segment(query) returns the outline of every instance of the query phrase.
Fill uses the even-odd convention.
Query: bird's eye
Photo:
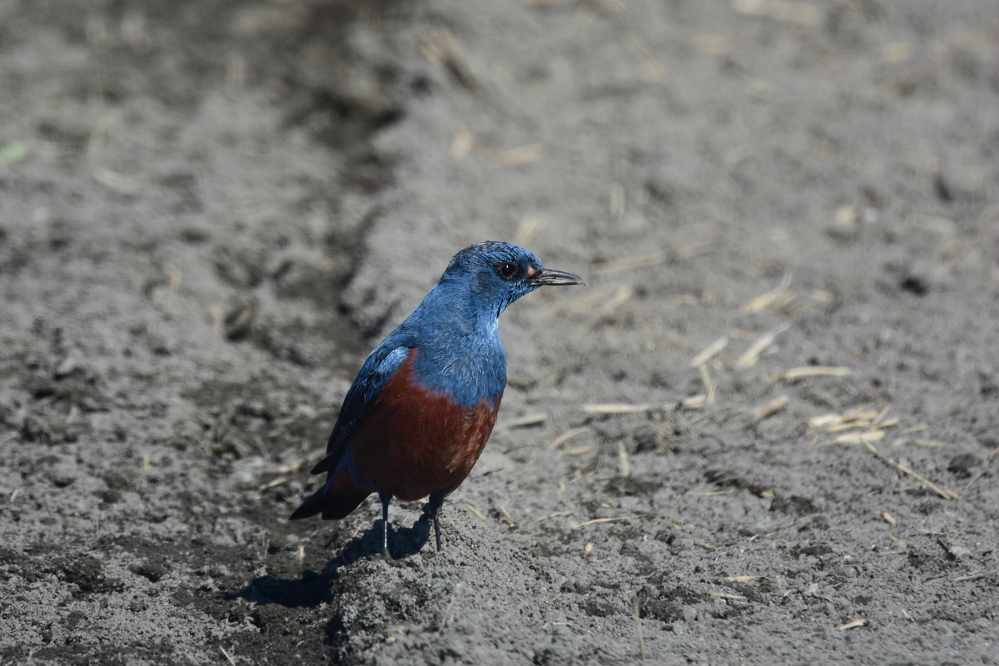
[[[504,279],[510,279],[517,273],[517,265],[509,261],[505,261],[498,265],[497,270],[500,276]]]

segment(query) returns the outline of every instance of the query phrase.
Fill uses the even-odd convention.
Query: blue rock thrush
[[[393,496],[409,502],[429,496],[424,515],[433,519],[437,550],[442,550],[439,515],[444,499],[462,483],[479,457],[494,426],[506,381],[506,359],[498,331],[498,318],[508,305],[541,286],[585,284],[577,275],[543,268],[539,259],[529,251],[507,243],[487,242],[468,247],[455,255],[439,281],[413,313],[369,355],[344,400],[327,446],[327,455],[312,469],[312,474],[328,473],[327,481],[290,516],[292,520],[321,513],[323,519],[344,519],[372,493],[378,493],[382,507],[384,555],[388,555],[388,507]]]

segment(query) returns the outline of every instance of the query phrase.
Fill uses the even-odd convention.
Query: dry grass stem
[[[577,428],[565,432],[554,439],[548,446],[548,450],[555,450],[575,436],[582,434],[591,430],[589,427],[584,426]]]
[[[941,447],[946,446],[946,443],[936,440],[912,438],[899,438],[893,441],[893,446],[914,445],[928,447]]]
[[[867,444],[885,439],[885,429],[897,425],[899,419],[893,418],[885,418],[890,408],[887,406],[878,411],[868,407],[862,406],[848,410],[841,414],[829,414],[813,417],[807,420],[807,425],[816,432],[816,440],[818,431],[824,431],[835,436],[833,442],[848,444]]]
[[[839,414],[827,414],[810,418],[807,422],[809,426],[815,429],[824,429],[828,432],[833,433],[853,429],[868,429],[877,427],[880,413],[864,407],[858,407]]]
[[[807,377],[840,377],[849,375],[852,371],[848,368],[844,367],[824,366],[803,366],[789,369],[777,376],[777,380],[790,380]]]
[[[863,444],[873,453],[888,464],[902,472],[912,477],[937,494],[944,499],[958,499],[958,497],[954,492],[947,490],[941,488],[915,472],[880,452],[872,445],[865,441]]]
[[[236,666],[236,663],[230,653],[226,651],[224,647],[220,646],[220,649],[223,654],[232,666]]]
[[[574,455],[572,456],[580,455],[584,455],[593,451],[593,447],[587,445],[570,449],[566,451],[566,455]]]
[[[740,575],[738,576],[734,576],[726,577],[725,580],[732,582],[739,582],[743,583],[754,582],[760,579],[762,576],[754,575]]]
[[[842,630],[846,630],[865,626],[869,625],[870,622],[868,618],[862,618],[846,623],[837,627],[837,629]]]
[[[636,625],[640,649],[641,659],[644,663],[646,660],[646,654],[641,622],[638,597],[637,596],[633,598],[633,604],[634,618]]]
[[[752,299],[743,304],[739,309],[743,314],[747,314],[767,309],[773,309],[778,310],[787,306],[794,300],[795,296],[783,287],[778,287]]]
[[[784,394],[757,407],[753,410],[753,416],[755,421],[759,421],[783,409],[789,403],[789,396]]]
[[[707,395],[703,394],[699,394],[687,397],[680,401],[680,406],[682,409],[697,410],[703,408],[707,400]]]
[[[698,369],[703,386],[704,385],[706,397],[706,404],[711,405],[715,404],[715,387],[705,364],[700,364]]]
[[[499,509],[501,515],[510,528],[516,527],[516,524],[509,512],[500,504]]]
[[[749,367],[755,365],[760,354],[775,341],[776,337],[789,327],[785,326],[768,333],[756,339],[753,343],[736,361],[736,366],[741,367]]]
[[[880,430],[867,430],[867,431],[847,433],[837,436],[834,440],[835,443],[855,444],[872,442],[881,440],[885,437],[885,433]]]
[[[722,351],[727,345],[729,341],[728,337],[723,336],[715,341],[695,356],[689,363],[689,367],[697,367],[702,365]]]
[[[308,462],[305,460],[298,460],[298,461],[291,463],[285,465],[278,469],[279,474],[285,474],[297,471],[303,467]]]
[[[618,441],[618,447],[619,459],[620,475],[624,477],[630,476],[630,462],[628,453],[623,441]]]
[[[261,491],[275,487],[281,485],[285,483],[289,480],[287,476],[280,476],[260,486],[258,490]]]
[[[486,515],[479,509],[473,505],[467,502],[466,507],[471,513],[479,518],[479,519],[484,520],[486,519]]]
[[[745,600],[748,598],[743,595],[740,595],[732,593],[722,592],[714,591],[716,592],[711,592],[711,596],[718,597],[723,599],[740,600]]]
[[[883,510],[879,509],[878,513],[882,520],[890,525],[894,526],[896,523],[896,519],[892,515],[887,512]]]

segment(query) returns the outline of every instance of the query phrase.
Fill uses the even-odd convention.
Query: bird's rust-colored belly
[[[355,466],[381,491],[388,491],[402,500],[412,501],[442,490],[446,496],[459,486],[468,475],[481,453],[495,424],[500,397],[494,401],[485,398],[472,408],[462,408],[454,399],[439,391],[432,391],[414,380],[411,367],[415,354],[410,356],[393,378],[384,386],[372,410],[353,438],[350,447]]]

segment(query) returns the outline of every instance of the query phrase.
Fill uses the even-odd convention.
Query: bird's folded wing
[[[385,385],[399,369],[411,352],[412,345],[390,337],[370,354],[344,399],[338,419],[330,436],[327,448],[327,455],[311,470],[312,475],[334,471],[354,433],[375,401],[378,394]]]

